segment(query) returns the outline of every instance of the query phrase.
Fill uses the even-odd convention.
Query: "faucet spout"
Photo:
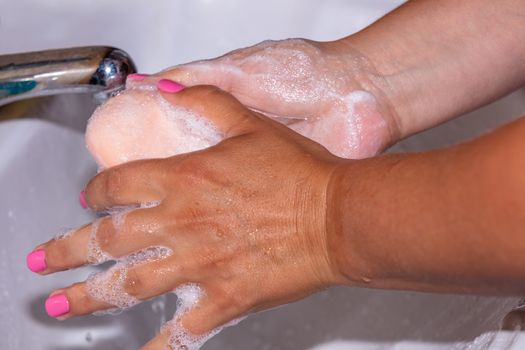
[[[86,119],[83,115],[80,121],[78,117],[63,117],[68,114],[67,108],[77,110],[83,108],[81,112],[92,111],[94,105],[124,87],[127,75],[136,72],[136,67],[129,55],[120,49],[102,46],[93,46],[4,55],[0,55],[0,121],[30,116],[53,121],[69,126],[82,131],[85,126]],[[86,104],[86,95],[90,97],[90,102]],[[80,95],[85,97],[72,97],[71,94]],[[67,104],[63,101],[65,96],[68,100]],[[49,115],[50,108],[55,115]],[[80,103],[74,101],[84,100]]]
[[[82,47],[78,48],[62,49],[0,56],[0,106],[20,100],[34,97],[79,92],[95,92],[113,90],[123,87],[127,75],[136,71],[135,65],[131,59],[124,51],[109,47]]]

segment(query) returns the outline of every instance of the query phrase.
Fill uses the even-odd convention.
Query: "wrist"
[[[346,81],[346,90],[350,92],[358,90],[365,91],[371,94],[374,98],[377,105],[377,110],[385,122],[387,131],[380,142],[383,144],[383,150],[399,141],[403,137],[402,120],[400,119],[398,110],[403,108],[398,104],[396,105],[397,100],[393,100],[392,91],[395,90],[387,78],[385,74],[381,73],[380,67],[376,61],[354,39],[354,35],[343,39],[329,42],[319,43],[327,54],[337,55],[342,63],[345,67],[345,73],[347,73],[350,79],[342,80]]]
[[[384,230],[390,228],[389,215],[383,212],[388,209],[394,204],[390,198],[394,198],[396,189],[388,181],[396,182],[393,175],[398,167],[402,167],[406,155],[386,155],[362,160],[354,160],[341,164],[332,173],[327,192],[326,219],[326,227],[327,245],[331,260],[340,284],[381,288],[385,286],[385,281],[396,275],[395,266],[390,258],[389,253],[395,255],[396,247],[389,247],[383,239],[391,233]],[[378,227],[382,232],[377,233]]]
[[[301,196],[295,199],[294,203],[300,204],[295,208],[298,220],[296,221],[302,223],[300,231],[304,232],[303,237],[308,248],[314,278],[315,278],[314,284],[317,288],[321,289],[335,285],[345,284],[345,280],[340,273],[337,261],[333,259],[332,248],[328,239],[327,225],[331,220],[326,216],[333,211],[329,210],[330,202],[328,198],[331,187],[331,181],[340,161],[344,163],[347,159],[337,158],[335,163],[330,159],[325,159],[320,162],[319,171],[312,170],[310,173],[315,175],[315,181],[306,186],[309,190],[295,190]],[[301,183],[299,188],[304,187]]]
[[[391,109],[399,130],[400,139],[434,126],[484,105],[522,86],[525,82],[525,69],[522,63],[525,52],[523,37],[525,26],[515,1],[503,1],[496,3],[487,0],[482,1],[485,12],[472,11],[481,6],[479,1],[459,1],[448,0],[439,2],[423,1],[409,1],[362,31],[334,42],[337,46],[346,47],[351,56],[356,50],[372,68],[367,76]],[[466,18],[470,25],[464,25]]]
[[[354,198],[358,188],[349,183],[348,179],[353,177],[358,174],[352,170],[356,166],[355,163],[360,163],[363,161],[350,161],[337,167],[333,172],[327,187],[326,204],[326,233],[327,249],[334,272],[334,279],[338,284],[345,285],[358,285],[368,280],[371,275],[368,267],[369,263],[355,251],[356,245],[352,244],[363,233],[358,233],[353,229],[356,225],[349,222],[353,214],[349,211],[349,206],[348,199]]]

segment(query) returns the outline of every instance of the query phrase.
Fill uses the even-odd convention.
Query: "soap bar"
[[[192,152],[209,147],[221,141],[222,137],[220,132],[206,117],[198,115],[183,107],[170,105],[153,87],[147,86],[125,90],[96,109],[88,123],[85,136],[87,147],[102,170],[123,163],[139,159],[164,158],[178,154]]]

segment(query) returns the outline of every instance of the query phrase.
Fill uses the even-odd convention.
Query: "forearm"
[[[469,143],[442,150],[418,154],[390,155],[349,163],[339,168],[334,175],[329,196],[328,234],[333,260],[348,284],[361,284],[379,288],[393,288],[451,292],[474,292],[494,294],[522,294],[525,290],[525,157],[525,117],[517,122]]]
[[[364,30],[337,42],[361,53],[375,67],[370,79],[380,88],[395,111],[401,138],[433,126],[492,101],[512,91],[525,83],[525,0],[467,0],[463,1],[449,0],[415,0],[407,3]]]

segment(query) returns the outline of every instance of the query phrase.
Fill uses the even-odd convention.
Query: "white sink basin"
[[[95,166],[86,151],[80,134],[46,122],[26,120],[0,123],[0,224],[3,243],[0,248],[0,349],[84,350],[137,349],[158,331],[162,318],[173,314],[173,299],[169,297],[167,311],[157,304],[142,305],[116,317],[90,317],[64,322],[55,321],[44,314],[42,301],[54,289],[85,278],[90,271],[80,270],[40,278],[25,269],[25,255],[34,246],[65,229],[74,227],[93,219],[77,203],[78,192],[95,172]],[[275,39],[298,36],[324,40],[339,37],[361,28],[401,2],[384,0],[333,0],[321,2],[312,0],[250,2],[238,0],[159,0],[152,2],[126,0],[95,2],[88,0],[67,1],[63,0],[20,0],[16,2],[0,1],[0,53],[85,45],[110,45],[122,48],[131,54],[141,71],[152,72],[185,61],[218,55],[226,51],[270,38]],[[346,288],[335,288],[302,301],[251,317],[236,327],[228,329],[210,341],[203,349],[250,349],[293,350],[314,348],[318,350],[365,349],[449,349],[453,342],[468,342],[485,333],[496,329],[500,320],[517,303],[515,299],[441,295]],[[454,122],[411,138],[396,146],[393,150],[406,151],[419,150],[442,146],[474,135],[525,112],[525,92],[519,91],[506,99]],[[500,333],[495,342],[488,344],[492,337],[482,338],[471,348],[518,349],[525,345],[518,333],[514,346],[507,340],[516,338],[510,333]]]

